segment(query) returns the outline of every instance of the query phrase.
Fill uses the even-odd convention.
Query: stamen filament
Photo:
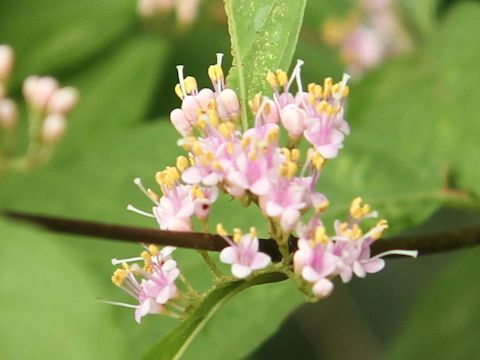
[[[134,207],[134,206],[130,204],[127,206],[127,210],[130,211],[134,212],[140,215],[149,217],[154,218],[156,217],[152,214],[145,212]]]

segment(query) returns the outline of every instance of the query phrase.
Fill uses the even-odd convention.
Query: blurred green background
[[[137,14],[135,0],[1,0],[0,5],[0,44],[9,44],[15,49],[17,61],[10,93],[19,101],[22,80],[30,74],[49,74],[79,89],[82,99],[69,121],[69,130],[51,163],[29,174],[10,174],[0,180],[0,208],[142,226],[156,225],[125,210],[126,204],[133,203],[145,208],[147,202],[131,182],[134,177],[141,176],[147,184],[153,184],[153,174],[177,158],[176,135],[168,120],[169,111],[180,104],[173,91],[176,81],[176,64],[185,64],[187,74],[195,75],[200,85],[208,86],[206,68],[215,61],[215,52],[226,53],[226,68],[231,62],[227,25],[221,1],[212,0],[201,3],[198,18],[189,28],[180,29],[171,16],[158,23],[143,23]],[[402,232],[428,232],[479,224],[480,161],[480,88],[480,2],[474,1],[420,0],[398,0],[399,5],[415,36],[415,50],[389,60],[352,84],[348,118],[353,130],[339,158],[329,164],[321,178],[321,187],[332,203],[328,221],[342,214],[353,197],[361,195],[388,218],[392,225],[391,234]],[[389,260],[385,271],[345,286],[338,283],[333,296],[319,303],[306,305],[288,282],[248,289],[222,308],[186,353],[187,359],[289,359],[469,359],[480,358],[480,284],[480,249],[474,249],[410,260]],[[0,359],[136,359],[177,324],[172,320],[150,316],[137,326],[130,310],[102,304],[95,299],[125,300],[124,294],[110,283],[111,258],[137,255],[139,246],[50,234],[0,218]],[[319,28],[330,16],[342,16],[352,7],[353,1],[309,0],[295,58],[304,59],[303,81],[321,81],[326,75],[339,79],[344,69],[336,50],[323,44]],[[255,210],[248,211],[224,199],[215,207],[211,224],[221,219],[227,227],[262,226]],[[179,264],[199,288],[206,288],[208,275],[197,254],[179,250]]]

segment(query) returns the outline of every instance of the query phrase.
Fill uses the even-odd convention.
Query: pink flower
[[[223,263],[232,264],[231,271],[234,276],[241,279],[248,277],[254,270],[258,270],[266,267],[270,264],[271,260],[270,256],[259,251],[259,243],[258,238],[250,233],[249,233],[242,236],[237,243],[232,242],[231,240],[225,237],[225,239],[230,245],[222,250],[220,254],[220,259]]]
[[[281,226],[284,231],[291,231],[296,227],[301,215],[300,210],[304,208],[306,204],[304,200],[305,190],[302,186],[288,179],[282,177],[278,181],[274,183],[270,191],[265,195],[260,197],[260,205],[264,213],[269,216],[275,218],[279,218]]]
[[[215,185],[211,187],[197,188],[198,190],[193,193],[195,200],[194,199],[195,205],[195,215],[198,219],[203,220],[207,219],[209,214],[211,205],[215,202],[218,197],[218,189]]]
[[[191,218],[194,213],[195,205],[192,195],[192,187],[189,185],[179,185],[175,186],[160,198],[159,204],[153,208],[153,213],[157,220],[162,230],[185,231],[191,231],[192,227]]]

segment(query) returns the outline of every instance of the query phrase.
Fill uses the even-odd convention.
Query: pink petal
[[[330,295],[333,290],[334,286],[332,282],[330,280],[323,278],[316,282],[313,287],[312,290],[315,295],[322,298],[327,296]]]
[[[383,259],[377,258],[376,259],[372,259],[363,263],[363,267],[367,273],[375,273],[380,271],[384,268],[385,264],[385,262]]]
[[[198,167],[188,167],[182,174],[182,179],[185,183],[192,184],[197,184],[201,182],[203,177]]]
[[[321,277],[319,275],[311,266],[305,266],[302,271],[302,276],[306,281],[311,282],[315,282],[319,280],[320,280]]]
[[[232,269],[231,270],[233,275],[238,278],[241,279],[248,277],[251,274],[252,270],[252,269],[248,267],[241,264],[236,263],[232,265]]]
[[[250,188],[250,189],[254,194],[259,195],[263,195],[267,194],[270,190],[271,189],[271,185],[266,176],[263,176],[253,184]]]
[[[236,247],[230,246],[223,249],[220,254],[220,261],[227,264],[233,264],[237,262],[238,262],[238,251]]]
[[[272,201],[267,201],[266,203],[265,210],[266,214],[271,217],[276,217],[280,215],[283,211],[285,209]]]
[[[270,264],[271,260],[270,256],[261,252],[260,252],[255,255],[253,260],[251,263],[251,267],[254,271],[255,270],[261,269],[266,267]]]
[[[359,261],[355,261],[353,264],[353,270],[354,272],[358,277],[363,278],[366,276],[366,272],[362,265]]]
[[[166,304],[170,297],[170,291],[168,286],[167,286],[162,289],[161,289],[155,299],[157,303],[162,304]]]

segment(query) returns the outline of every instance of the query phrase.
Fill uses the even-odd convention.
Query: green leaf
[[[37,1],[17,0],[15,1],[2,1],[0,5],[0,43],[10,43],[14,48],[17,55],[17,65],[14,75],[14,84],[18,85],[26,76],[33,74],[42,74],[70,70],[102,51],[112,46],[129,32],[135,22],[134,0],[87,0],[76,2],[61,0],[41,0]]]
[[[330,199],[332,207],[327,214],[330,218],[346,210],[349,201],[356,196],[362,196],[387,218],[395,231],[420,223],[442,204],[448,203],[461,206],[480,207],[476,197],[480,192],[480,171],[478,166],[472,166],[478,156],[478,139],[480,135],[479,108],[476,104],[480,91],[476,82],[480,75],[478,64],[480,55],[473,43],[480,34],[479,22],[480,8],[477,4],[462,4],[446,18],[439,29],[428,38],[423,51],[388,63],[382,68],[366,76],[361,83],[352,85],[348,116],[352,129],[338,158],[327,165],[320,180],[321,188]],[[457,50],[446,52],[445,48]]]
[[[394,345],[392,350],[387,359],[419,359],[423,358],[444,360],[451,359],[475,359],[480,357],[480,349],[477,344],[480,333],[480,314],[478,310],[480,303],[480,286],[478,286],[478,274],[480,270],[480,250],[476,249],[455,257],[454,263],[445,270],[439,273],[435,281],[427,290],[415,307],[413,312]]]
[[[201,303],[180,326],[171,333],[165,337],[148,352],[144,357],[145,360],[153,359],[160,360],[164,359],[167,360],[180,359],[191,343],[213,315],[218,311],[220,307],[239,292],[255,285],[280,281],[286,277],[281,273],[271,273],[258,276],[250,281],[240,281],[228,284],[212,291],[208,293]],[[211,353],[216,350],[210,347]]]
[[[256,94],[260,92],[266,93],[269,88],[265,78],[268,70],[276,70],[280,68],[287,69],[291,62],[295,49],[300,29],[302,23],[306,0],[293,1],[283,0],[261,0],[257,1],[239,0],[226,0],[225,5],[229,26],[229,30],[232,44],[233,66],[230,72],[228,80],[231,86],[236,90],[239,95],[242,112],[242,124],[245,129],[249,118],[248,109],[248,101]]]
[[[0,297],[0,306],[2,310],[2,321],[0,321],[0,359],[48,359],[61,358],[68,359],[119,358],[125,350],[126,342],[122,341],[121,332],[115,327],[109,306],[94,301],[100,294],[100,279],[89,276],[88,271],[71,256],[58,241],[56,237],[8,223],[0,219],[0,286],[2,290]]]

